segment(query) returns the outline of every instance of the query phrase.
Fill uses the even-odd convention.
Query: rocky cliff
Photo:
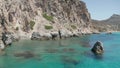
[[[91,32],[90,27],[91,24],[90,23],[91,20],[90,15],[88,11],[84,2],[80,0],[0,0],[0,32],[9,32],[16,37],[23,38],[30,38],[33,32],[37,32],[41,35],[40,36],[46,35],[48,36],[52,33],[57,33],[59,29],[63,35],[66,34],[84,33],[89,33]]]

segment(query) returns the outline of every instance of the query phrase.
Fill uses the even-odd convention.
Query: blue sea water
[[[116,33],[110,34],[103,33],[101,34],[97,34],[82,36],[78,38],[71,38],[63,40],[57,40],[51,41],[53,40],[47,41],[38,41],[24,40],[17,42],[13,43],[12,46],[8,47],[5,51],[5,54],[0,56],[0,68],[119,68],[120,66],[120,33]],[[105,51],[103,55],[98,57],[99,56],[95,56],[90,50],[94,44],[97,40],[102,41],[104,46],[104,49]],[[15,55],[17,54],[21,54],[23,55],[17,56]],[[21,53],[24,53],[24,56],[23,54]],[[29,52],[30,54],[27,53]]]

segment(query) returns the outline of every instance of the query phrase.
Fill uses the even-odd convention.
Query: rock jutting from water
[[[103,43],[99,41],[97,41],[94,45],[92,49],[90,50],[96,55],[102,55],[104,52]]]

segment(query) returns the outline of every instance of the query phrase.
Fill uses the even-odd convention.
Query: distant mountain
[[[120,15],[116,14],[113,14],[109,19],[101,21],[109,24],[120,24]]]
[[[97,21],[99,20],[92,20],[92,23],[93,27],[99,31],[120,31],[120,15],[116,14],[113,14],[111,17],[105,20]]]

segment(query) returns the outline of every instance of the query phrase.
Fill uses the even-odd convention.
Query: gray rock
[[[5,49],[5,46],[3,42],[2,41],[1,39],[0,41],[0,49],[3,50]]]
[[[51,35],[53,40],[58,39],[59,34],[57,33],[59,32],[51,32]]]
[[[79,33],[73,33],[73,37],[79,37]]]
[[[11,37],[8,36],[7,40],[5,42],[6,45],[11,45],[12,44],[12,40]]]
[[[13,37],[10,32],[3,32],[2,35],[2,40],[5,46],[6,45],[11,45],[12,43],[12,37]]]
[[[11,36],[12,41],[15,42],[20,40],[20,36],[17,35],[19,34],[12,33]]]
[[[102,42],[98,41],[94,44],[94,45],[92,49],[90,50],[96,55],[100,55],[104,53],[103,44]]]
[[[73,35],[73,33],[69,31],[61,30],[61,34],[62,38],[66,38],[74,36]]]
[[[42,40],[48,40],[52,39],[52,35],[50,33],[46,33],[42,36]]]
[[[41,36],[39,33],[40,32],[33,32],[31,38],[31,40],[41,40],[42,37]]]

